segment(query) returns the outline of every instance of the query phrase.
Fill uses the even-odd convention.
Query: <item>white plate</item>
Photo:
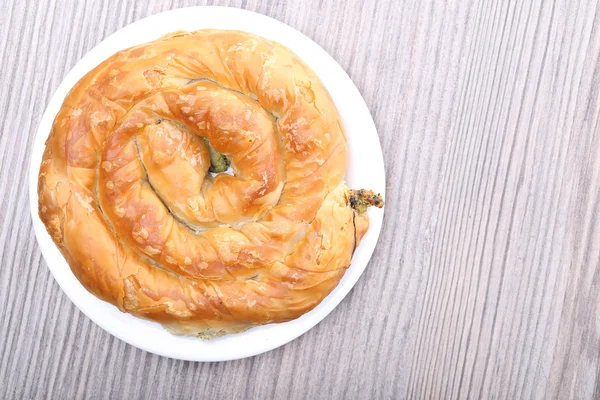
[[[314,70],[326,86],[340,112],[349,141],[350,166],[346,176],[347,183],[354,188],[367,188],[385,194],[385,177],[382,153],[375,125],[365,103],[356,87],[342,68],[318,45],[298,31],[280,22],[260,14],[239,9],[219,7],[194,7],[172,10],[145,18],[127,26],[105,39],[82,58],[68,74],[53,96],[42,118],[34,143],[29,176],[31,210],[35,232],[44,257],[56,281],[76,306],[95,323],[116,337],[138,348],[167,357],[195,361],[220,361],[244,358],[272,350],[300,336],[318,323],[334,309],[349,292],[363,272],[374,250],[382,226],[383,210],[369,210],[370,228],[355,253],[350,267],[337,287],[312,311],[293,321],[254,328],[240,334],[228,335],[208,342],[195,338],[173,336],[157,324],[120,312],[116,307],[97,298],[88,292],[73,275],[66,261],[52,241],[38,215],[37,178],[44,148],[53,121],[67,93],[81,77],[111,55],[122,49],[154,40],[170,32],[180,30],[194,30],[210,28],[247,31],[278,42],[290,48]],[[362,169],[366,159],[370,167]]]

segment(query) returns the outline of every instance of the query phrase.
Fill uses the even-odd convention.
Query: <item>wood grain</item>
[[[434,399],[441,398],[600,398],[600,129],[600,7],[592,0],[489,0],[218,1],[7,1],[0,2],[0,109],[4,113],[0,145],[0,398],[139,398]],[[102,331],[75,308],[53,280],[36,243],[29,214],[27,188],[29,152],[40,117],[50,97],[71,67],[91,48],[112,32],[142,17],[173,8],[207,3],[246,8],[274,17],[302,31],[326,49],[354,79],[375,119],[384,151],[388,186],[386,215],[381,239],[366,273],[343,303],[313,330],[283,348],[252,358],[233,362],[204,364],[170,360],[133,348]]]

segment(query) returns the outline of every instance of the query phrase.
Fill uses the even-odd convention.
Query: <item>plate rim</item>
[[[316,308],[293,321],[253,328],[247,332],[271,327],[276,332],[278,327],[291,326],[294,331],[282,340],[271,340],[255,347],[224,356],[203,354],[202,352],[177,353],[142,343],[123,333],[118,326],[100,318],[85,305],[86,300],[75,296],[74,292],[81,290],[72,288],[63,274],[71,275],[79,286],[96,301],[118,311],[112,304],[107,303],[88,292],[75,277],[65,259],[51,239],[38,215],[38,204],[37,181],[43,150],[56,114],[53,109],[61,106],[67,94],[79,79],[107,57],[103,53],[110,55],[131,46],[127,45],[116,48],[113,43],[120,37],[137,29],[143,30],[145,26],[157,20],[198,13],[205,13],[237,18],[247,18],[265,24],[261,29],[270,29],[289,36],[289,40],[298,41],[298,49],[302,44],[315,53],[309,59],[322,57],[333,73],[340,74],[338,78],[344,81],[344,87],[352,96],[356,106],[362,109],[367,130],[374,134],[369,139],[376,156],[374,163],[375,176],[378,183],[377,190],[385,197],[385,171],[381,146],[373,118],[363,98],[355,84],[334,58],[310,38],[289,25],[268,16],[244,9],[218,6],[194,6],[169,10],[142,18],[117,30],[96,45],[77,61],[55,90],[46,106],[35,134],[29,166],[29,188],[30,210],[37,242],[54,279],[73,304],[86,316],[101,328],[117,338],[137,348],[165,357],[189,361],[208,362],[234,360],[253,356],[272,350],[290,342],[310,330],[334,310],[349,293],[365,270],[371,258],[381,232],[384,210],[369,212],[370,226],[342,280],[336,287]],[[289,43],[281,43],[293,51],[314,70],[314,66]],[[159,325],[119,311],[122,315],[150,324]],[[315,70],[327,89],[332,91],[323,75]],[[61,261],[67,265],[67,271],[59,271]],[[256,30],[236,29],[256,34]],[[149,42],[164,34],[160,34],[153,39],[148,39],[139,43]],[[356,254],[361,254],[360,263],[356,260]],[[212,341],[205,345],[197,348],[210,347]],[[173,337],[184,340],[190,339],[173,335]],[[218,29],[220,28],[200,27],[198,29]],[[275,40],[270,37],[258,34],[270,40]],[[101,59],[94,64],[93,59]],[[200,341],[196,337],[191,340]],[[293,324],[302,320],[300,324]]]

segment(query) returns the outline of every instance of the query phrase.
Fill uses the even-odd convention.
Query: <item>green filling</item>
[[[363,189],[359,190],[349,190],[347,194],[347,199],[350,206],[354,209],[360,214],[364,213],[370,206],[374,206],[379,208],[383,207],[383,200],[380,194],[376,194],[372,191]]]
[[[355,196],[350,196],[349,199],[350,204],[352,208],[353,208],[360,214],[364,213],[368,208],[371,205],[367,200],[358,198]]]
[[[228,160],[226,156],[220,153],[213,148],[208,141],[206,141],[208,150],[209,151],[210,161],[211,165],[208,171],[214,173],[219,173],[224,172],[228,169],[230,165],[230,161]]]

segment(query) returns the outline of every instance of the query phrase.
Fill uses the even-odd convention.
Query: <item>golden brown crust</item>
[[[254,325],[292,320],[314,308],[338,283],[350,263],[354,249],[368,228],[367,216],[358,216],[347,203],[347,189],[342,182],[347,163],[346,140],[336,108],[321,82],[303,62],[285,47],[245,32],[209,31],[174,33],[151,43],[124,50],[107,59],[78,82],[66,98],[48,137],[39,176],[39,215],[79,281],[93,294],[129,313],[162,323],[178,333],[236,332]],[[203,138],[231,160],[234,175],[209,176],[209,152]]]

